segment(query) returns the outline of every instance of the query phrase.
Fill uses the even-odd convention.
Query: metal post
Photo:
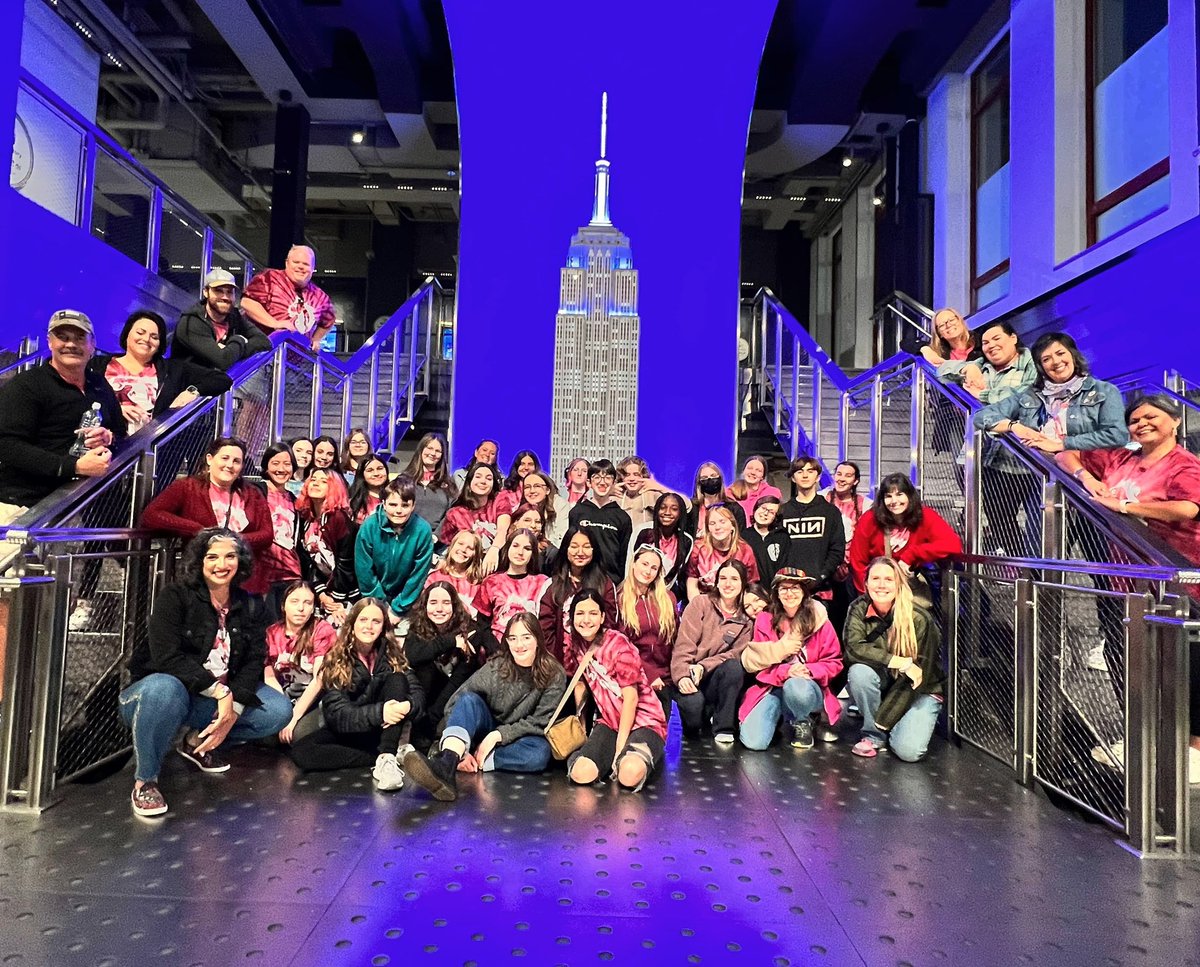
[[[1047,476],[1043,479],[1042,498],[1043,524],[1041,557],[1048,560],[1065,558],[1066,532],[1065,521],[1066,513],[1065,500],[1061,485]]]
[[[427,400],[430,393],[432,362],[433,333],[436,326],[435,305],[436,287],[431,285],[426,300],[426,325],[424,345],[424,358],[422,370],[421,393]]]
[[[838,457],[840,463],[848,460],[848,434],[850,406],[850,391],[841,393],[839,404],[838,445]]]
[[[323,433],[323,402],[324,380],[324,368],[318,355],[314,355],[312,363],[312,388],[310,421],[311,435],[315,438]]]
[[[342,382],[342,410],[341,414],[342,438],[347,439],[350,433],[353,418],[354,382],[354,373],[348,371],[344,376]],[[371,442],[374,450],[374,442],[371,435],[372,431],[369,426],[367,432],[368,438]]]
[[[873,350],[873,365],[878,365],[883,361],[884,343],[884,322],[883,309],[875,315],[873,322],[873,341],[874,345]]]
[[[29,748],[28,740],[31,702],[37,674],[32,658],[32,647],[7,647],[5,655],[3,686],[4,715],[0,719],[0,809],[24,810],[27,791],[21,786],[27,775]],[[39,638],[36,627],[37,599],[46,589],[21,583],[12,595],[8,616],[7,640],[15,644],[21,642],[36,642]]]
[[[923,476],[921,466],[921,456],[924,451],[925,413],[926,394],[927,390],[925,371],[915,364],[912,368],[913,377],[911,394],[910,441],[910,478],[917,489],[921,488]]]
[[[90,235],[92,222],[96,172],[97,148],[95,137],[90,132],[85,135],[84,146],[84,155],[79,188],[79,196],[77,208],[78,220],[77,224]]]
[[[874,490],[878,485],[880,477],[882,419],[883,391],[883,382],[881,377],[877,376],[872,380],[870,409],[871,421],[869,444],[869,467],[870,489]]]
[[[70,598],[70,561],[55,556],[51,564],[54,581],[53,592],[42,597],[39,618],[39,626],[45,633],[39,636],[34,645],[35,680],[30,711],[29,765],[26,806],[31,811],[39,812],[51,805],[60,721],[64,663],[67,641],[66,624]]]
[[[1126,660],[1125,694],[1125,781],[1126,831],[1130,845],[1142,855],[1153,852],[1156,840],[1155,820],[1156,816],[1155,783],[1158,750],[1157,727],[1159,716],[1156,659],[1145,619],[1146,596],[1130,593],[1126,598],[1125,646]]]
[[[406,376],[405,404],[404,417],[406,423],[411,425],[415,412],[415,397],[417,390],[417,351],[419,335],[422,301],[414,307],[411,316],[411,327],[408,337],[408,370]]]
[[[959,692],[958,684],[961,673],[961,659],[958,645],[959,633],[959,599],[961,575],[959,571],[951,569],[944,569],[942,585],[942,611],[945,621],[948,650],[949,673],[947,681],[948,691],[946,704],[947,714],[947,736],[952,740],[958,740],[958,706],[957,699]]]
[[[1014,596],[1015,602],[1013,619],[1015,656],[1014,667],[1014,705],[1013,709],[1015,770],[1018,781],[1027,787],[1033,783],[1033,768],[1037,691],[1036,668],[1037,615],[1036,606],[1036,588],[1027,576],[1017,579]]]
[[[382,346],[376,346],[372,351],[370,359],[370,369],[369,384],[367,388],[367,407],[368,433],[372,440],[373,448],[377,448],[381,442],[375,439],[378,424],[377,401],[379,390],[379,379],[380,357],[382,350]]]
[[[279,344],[273,355],[271,364],[272,368],[269,407],[269,441],[281,439],[283,435],[283,414],[285,399],[286,353],[289,343],[285,340]]]
[[[163,193],[161,188],[155,184],[152,192],[148,231],[146,265],[149,270],[157,274],[159,262],[162,231]]]
[[[782,430],[782,337],[783,327],[781,314],[775,310],[775,330],[774,334],[775,350],[775,372],[773,397],[774,401],[774,429],[777,434]]]
[[[1158,659],[1160,706],[1159,710],[1157,746],[1160,751],[1156,777],[1156,818],[1158,826],[1164,834],[1163,845],[1171,845],[1175,856],[1186,856],[1190,851],[1190,793],[1188,777],[1188,746],[1193,724],[1189,722],[1189,636],[1195,629],[1180,617],[1152,625],[1151,647]]]
[[[201,263],[201,273],[198,288],[203,289],[203,280],[212,267],[212,261],[214,242],[214,231],[211,225],[205,223],[203,238],[203,247]]]
[[[823,449],[822,440],[822,370],[813,361],[812,366],[813,370],[812,389],[813,396],[812,403],[812,414],[811,433],[814,446],[819,455]],[[828,453],[824,457],[828,460]]]
[[[792,352],[791,356],[792,372],[790,402],[789,446],[793,460],[800,456],[800,446],[801,424],[799,413],[799,374],[800,368],[798,360],[800,349],[799,338],[792,336]]]
[[[972,426],[968,419],[969,444],[964,467],[964,523],[965,535],[964,546],[969,554],[977,555],[982,553],[982,528],[980,512],[982,501],[982,478],[983,432]]]
[[[388,453],[394,455],[397,439],[397,430],[399,382],[400,346],[403,325],[394,329],[391,344],[392,365],[391,372],[387,438],[388,442]]]

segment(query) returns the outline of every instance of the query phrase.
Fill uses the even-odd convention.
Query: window
[[[1167,24],[1168,0],[1088,0],[1087,40],[1088,244],[1095,244],[1169,205],[1169,122]]]
[[[976,310],[1008,294],[1010,278],[1010,145],[1009,128],[1010,106],[1010,72],[1009,41],[1006,36],[993,49],[971,77],[972,200],[971,273],[972,310]]]

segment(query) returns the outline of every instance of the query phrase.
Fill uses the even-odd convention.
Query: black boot
[[[423,755],[414,750],[406,754],[403,761],[404,770],[417,784],[431,793],[435,799],[447,802],[457,800],[456,778],[459,757],[451,751],[443,750],[429,757]]]

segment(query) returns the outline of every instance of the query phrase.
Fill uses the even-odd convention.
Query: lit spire
[[[609,214],[609,170],[610,164],[606,158],[607,126],[607,94],[605,91],[602,95],[602,112],[601,125],[600,158],[596,163],[596,176],[593,214],[589,225],[612,225]]]

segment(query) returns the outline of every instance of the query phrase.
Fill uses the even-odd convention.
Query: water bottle
[[[89,449],[85,442],[86,433],[93,428],[102,426],[101,412],[101,406],[100,402],[95,402],[84,412],[76,432],[76,439],[69,451],[70,455],[78,457],[87,453]]]

